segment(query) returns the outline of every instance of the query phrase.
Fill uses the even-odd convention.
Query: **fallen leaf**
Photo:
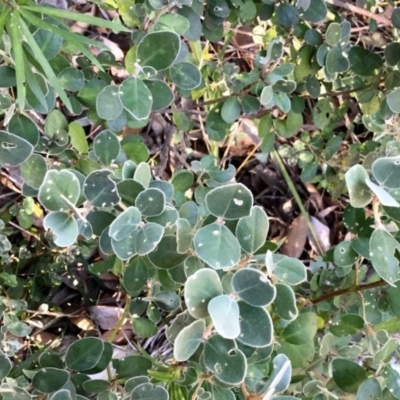
[[[289,257],[299,258],[303,251],[307,238],[308,228],[307,223],[304,217],[300,214],[292,223],[290,226],[284,243],[280,250],[281,253]]]

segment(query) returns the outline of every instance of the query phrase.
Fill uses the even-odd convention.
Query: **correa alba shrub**
[[[84,261],[92,274],[114,271],[127,298],[121,322],[129,317],[138,339],[155,335],[162,318],[173,353],[165,358],[153,357],[138,347],[138,352],[121,360],[113,359],[113,345],[94,336],[76,340],[63,354],[42,348],[28,364],[14,365],[13,357],[21,346],[18,338],[29,337],[32,328],[23,321],[27,304],[19,298],[1,297],[0,397],[4,399],[99,400],[127,399],[138,400],[216,399],[272,400],[400,399],[397,339],[389,335],[400,331],[399,239],[400,207],[400,150],[397,120],[400,109],[400,46],[399,42],[400,8],[394,8],[386,28],[392,36],[382,55],[351,41],[351,24],[326,0],[275,1],[212,0],[205,3],[195,0],[133,2],[129,0],[95,1],[101,8],[118,11],[121,20],[113,22],[28,1],[4,0],[0,6],[1,61],[0,70],[0,106],[3,120],[0,135],[0,167],[21,167],[23,201],[4,219],[16,217],[25,230],[32,229],[35,210],[44,209],[45,240],[58,265]],[[149,151],[138,136],[118,137],[124,127],[139,128],[146,126],[153,114],[174,106],[181,97],[196,100],[205,97],[205,131],[212,142],[224,141],[232,127],[243,115],[254,119],[259,128],[261,158],[277,148],[283,158],[302,169],[301,179],[320,185],[337,198],[348,191],[350,201],[343,212],[344,224],[352,236],[306,266],[301,261],[280,254],[275,244],[266,240],[270,224],[266,212],[254,203],[253,195],[242,183],[234,183],[235,168],[220,169],[211,154],[174,173],[171,182],[157,179],[148,162]],[[85,36],[71,33],[65,18],[131,34],[131,47],[121,64],[107,49],[94,56],[86,46],[103,46]],[[243,73],[223,58],[233,30],[243,25],[253,26],[253,40],[260,46],[252,70]],[[349,100],[336,107],[331,99],[348,93],[359,112],[355,119],[374,134],[371,140],[348,146],[344,134],[333,130],[346,113]],[[21,258],[30,256],[10,243],[11,225],[0,223],[0,247],[3,269],[0,280],[6,289],[18,286],[16,254]],[[174,114],[176,129],[187,132],[190,128],[190,107]],[[209,47],[202,42],[224,41],[218,62],[210,60]],[[94,123],[104,128],[89,143],[83,127]],[[117,84],[107,72],[112,67],[126,70],[128,76]],[[315,132],[301,131],[307,110],[312,117]],[[86,261],[94,248],[100,251],[104,260],[91,264]],[[107,371],[109,379],[91,379],[89,375]],[[369,30],[377,30],[376,21],[371,18]],[[368,8],[378,6],[375,1],[367,1]],[[294,146],[279,145],[285,139]],[[341,146],[349,148],[338,156]]]

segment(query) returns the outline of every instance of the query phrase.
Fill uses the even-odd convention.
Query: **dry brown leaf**
[[[42,346],[53,342],[57,337],[55,334],[44,331],[42,331],[32,336],[32,340],[36,342],[37,344],[42,345]]]
[[[90,319],[84,316],[80,316],[82,317],[78,317],[70,318],[70,320],[73,324],[77,326],[81,329],[85,331],[91,330],[95,330],[97,328],[96,327]]]
[[[117,307],[103,306],[93,306],[89,307],[89,311],[93,320],[101,329],[106,330],[110,330],[114,329],[118,322],[123,312],[123,309]]]
[[[302,253],[303,252],[307,237],[308,229],[307,223],[303,215],[299,215],[292,223],[289,228],[287,236],[285,241],[283,245],[280,250],[281,253],[289,257],[299,258]]]

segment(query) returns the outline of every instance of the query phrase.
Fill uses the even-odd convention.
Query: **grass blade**
[[[25,81],[25,63],[24,61],[22,44],[23,40],[20,29],[20,24],[22,20],[20,17],[19,13],[16,9],[12,15],[10,23],[8,25],[8,31],[10,38],[12,47],[14,54],[14,62],[16,74],[17,90],[17,102],[20,110],[23,110],[25,106],[26,93],[26,89],[24,85]]]
[[[72,112],[73,112],[72,106],[68,97],[55,74],[48,61],[39,47],[35,40],[24,21],[21,18],[20,24],[21,29],[26,38],[27,42],[33,51],[38,61],[41,65],[50,83],[56,91],[59,96],[67,108]]]
[[[110,29],[114,31],[119,31],[130,32],[130,30],[121,24],[88,15],[75,12],[48,7],[45,7],[37,5],[33,6],[28,6],[26,5],[19,8],[23,9],[65,19],[68,19],[76,21],[85,23],[91,25],[102,27]]]
[[[108,49],[108,47],[101,43],[89,38],[73,33],[50,24],[44,21],[37,17],[32,13],[21,9],[21,13],[25,19],[35,26],[42,29],[48,30],[60,36],[65,40],[74,44],[77,49],[84,55],[97,67],[102,71],[104,70],[102,66],[99,62],[93,55],[85,46],[84,44],[94,46],[99,48]]]
[[[0,4],[0,37],[2,36],[4,28],[5,23],[7,20],[11,10],[10,8],[5,8],[4,9],[5,5],[1,6]]]

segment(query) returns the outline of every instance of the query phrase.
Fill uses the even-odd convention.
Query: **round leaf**
[[[49,170],[46,174],[43,182],[39,190],[39,200],[44,207],[51,211],[61,211],[69,208],[69,203],[76,204],[79,198],[80,192],[80,184],[78,178],[72,172],[65,170],[58,171],[54,170]]]
[[[47,165],[45,159],[41,155],[37,154],[32,154],[21,166],[21,174],[26,184],[35,189],[39,189],[43,181],[47,171]]]
[[[43,225],[46,230],[51,230],[56,237],[54,241],[55,244],[60,247],[67,247],[75,243],[79,232],[77,223],[74,217],[69,214],[65,212],[60,211],[56,211],[50,213],[44,218]]]
[[[290,286],[283,283],[278,283],[275,285],[276,291],[276,296],[274,302],[274,306],[277,314],[284,320],[291,321],[297,318],[298,314],[295,295],[292,288]]]
[[[152,105],[153,101],[152,95],[150,91],[144,83],[138,78],[134,77],[130,77],[124,81],[121,85],[119,89],[119,96],[122,104],[125,110],[129,113],[137,120],[144,120],[148,118],[152,109]]]
[[[154,223],[150,222],[145,225],[139,229],[135,239],[135,250],[138,255],[145,255],[153,251],[159,243],[163,237],[164,229],[161,225]]]
[[[119,94],[119,88],[113,85],[109,85],[102,89],[97,96],[96,101],[96,110],[99,117],[105,120],[112,120],[117,118],[121,114],[123,110],[123,106],[120,99]]]
[[[250,215],[253,199],[252,193],[243,184],[237,183],[239,184],[232,184],[218,187],[210,191],[207,195],[205,200],[207,207],[214,216],[230,220],[238,219]]]
[[[227,100],[226,100],[223,105],[222,107],[221,114],[222,119],[227,123],[232,123],[238,119],[240,115],[241,109],[241,107],[239,102],[237,98],[231,98]]]
[[[152,110],[157,111],[161,110],[169,106],[173,102],[174,98],[174,94],[171,88],[164,82],[160,80],[154,79],[156,80],[145,80],[144,82],[150,91],[152,95],[153,99]]]
[[[172,65],[178,56],[181,46],[181,42],[179,36],[175,33],[171,31],[159,31],[150,33],[143,37],[138,45],[137,52],[137,61],[142,67],[146,66],[151,67],[158,71],[166,69]]]
[[[201,75],[199,70],[196,66],[191,63],[187,62],[182,62],[172,65],[170,68],[170,73],[172,81],[180,88],[190,90],[197,88],[201,83]]]
[[[373,400],[380,400],[382,395],[382,391],[381,386],[378,380],[377,379],[372,377],[364,381],[360,386],[357,391],[357,395],[356,400],[366,400],[364,399]]]
[[[177,361],[182,362],[188,360],[195,352],[201,343],[206,326],[205,322],[202,318],[201,320],[197,320],[188,326],[182,329],[177,336],[174,342],[174,357]]]
[[[62,388],[66,384],[69,379],[69,375],[68,371],[60,369],[50,367],[41,369],[34,375],[32,382],[32,386],[37,390],[43,393],[50,393],[58,390]]]
[[[115,182],[111,180],[109,176],[112,172],[108,170],[98,170],[94,171],[87,176],[84,183],[84,193],[86,198],[93,206],[98,207],[110,207],[114,206],[119,203],[120,199],[117,191]]]
[[[179,254],[177,251],[177,246],[176,237],[173,235],[165,235],[161,240],[155,250],[148,255],[151,262],[157,267],[163,269],[170,269],[180,264],[184,261],[187,256],[186,254]]]
[[[226,384],[231,385],[239,385],[244,380],[247,370],[247,363],[246,358],[242,351],[236,348],[235,341],[226,339],[216,335],[208,339],[204,347],[204,361],[207,368],[214,373],[217,379]]]
[[[249,216],[239,219],[236,229],[236,236],[242,248],[246,253],[253,254],[260,248],[264,245],[268,233],[269,227],[269,223],[268,218],[265,212],[261,207],[256,206],[251,209],[251,213]]]
[[[394,283],[400,279],[399,261],[395,255],[395,250],[400,251],[400,245],[396,239],[389,233],[386,230],[377,228],[372,234],[370,240],[370,258],[373,266],[378,275],[392,286],[394,286]]]
[[[168,400],[169,396],[167,390],[160,386],[154,386],[150,383],[142,383],[134,388],[134,390],[132,391],[130,399],[133,400]]]
[[[387,101],[387,103],[392,112],[396,113],[400,113],[400,88],[397,88],[388,95],[386,99]]]
[[[352,361],[338,358],[333,360],[331,365],[332,367],[333,378],[338,387],[345,392],[356,393],[361,384],[367,379],[367,373],[363,367]]]
[[[137,229],[141,221],[141,213],[137,208],[133,207],[129,207],[114,220],[110,225],[109,234],[111,238],[117,241],[124,239]]]
[[[65,356],[65,360],[66,366],[70,369],[74,371],[84,371],[94,367],[99,361],[103,352],[104,348],[104,344],[102,340],[94,337],[88,337],[86,338],[80,339],[75,342],[68,348]]]
[[[3,354],[0,354],[0,381],[2,381],[8,375],[12,368],[12,363],[8,357]]]
[[[274,269],[274,273],[280,282],[286,283],[290,285],[296,285],[306,280],[307,278],[306,269],[304,265],[300,260],[283,256],[275,263]]]
[[[369,178],[367,172],[363,166],[359,165],[355,165],[346,172],[345,177],[347,187],[349,192],[350,202],[351,205],[356,208],[363,208],[370,203],[371,199],[371,193],[365,181]]]
[[[240,246],[238,241],[226,226],[214,223],[201,228],[196,234],[193,240],[195,251],[197,256],[212,267],[216,269],[230,268],[236,265],[240,259]]]
[[[383,157],[378,159],[373,162],[372,167],[372,172],[374,177],[379,183],[387,188],[392,189],[396,189],[400,188],[400,156],[396,156],[394,157]]]
[[[336,323],[330,326],[330,330],[334,335],[339,337],[348,335],[352,335],[360,331],[364,326],[364,321],[362,317],[357,314],[346,314],[342,315],[338,323]]]
[[[273,329],[272,320],[268,312],[263,308],[250,306],[246,302],[239,302],[240,316],[241,317],[240,326],[241,333],[236,340],[248,346],[257,348],[269,346],[272,342]]]
[[[98,134],[94,140],[93,148],[96,156],[102,164],[107,166],[113,163],[118,156],[120,149],[120,143],[116,135],[112,131],[108,130],[104,130]]]
[[[219,335],[227,339],[234,339],[240,334],[239,315],[239,308],[237,303],[234,299],[227,295],[221,295],[213,298],[208,304],[208,311],[211,318],[213,322],[215,328]]]
[[[197,271],[189,277],[186,283],[184,291],[184,298],[190,315],[196,318],[204,318],[208,316],[208,304],[213,298],[222,294],[222,286],[218,274],[213,270],[206,268],[204,268]]]
[[[33,146],[37,146],[39,139],[39,132],[37,127],[35,123],[31,119],[26,116],[22,114],[14,114],[11,118],[8,125],[8,130],[12,133],[21,138],[29,142]]]
[[[284,341],[293,344],[298,345],[306,343],[313,339],[316,333],[317,329],[317,315],[312,312],[306,312],[301,314],[292,322],[285,328],[281,336]]]
[[[0,130],[0,166],[16,166],[22,163],[29,158],[33,151],[33,147],[31,143],[24,139],[6,131]]]
[[[233,289],[243,301],[252,306],[259,307],[263,307],[269,305],[274,300],[276,292],[275,288],[263,273],[255,269],[249,268],[238,270],[234,275],[232,281],[232,287]]]
[[[143,216],[147,217],[160,215],[164,211],[165,207],[165,196],[163,192],[159,189],[155,188],[149,188],[139,194],[136,199],[135,204]]]

